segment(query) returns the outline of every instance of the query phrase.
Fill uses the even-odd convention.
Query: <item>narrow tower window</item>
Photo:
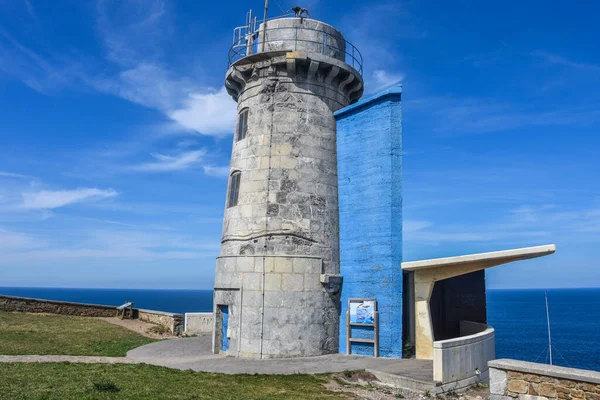
[[[238,205],[239,190],[241,173],[240,171],[236,171],[231,174],[230,179],[229,185],[228,202],[227,207],[232,207]]]
[[[237,137],[236,141],[242,140],[246,137],[247,131],[248,109],[249,108],[244,108],[239,114],[238,120],[237,133]]]

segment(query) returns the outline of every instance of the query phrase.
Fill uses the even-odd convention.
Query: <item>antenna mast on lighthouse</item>
[[[267,26],[267,15],[269,4],[269,0],[265,0],[264,14],[263,23],[262,40],[261,38],[262,46],[262,51],[264,51],[265,37],[266,30]]]

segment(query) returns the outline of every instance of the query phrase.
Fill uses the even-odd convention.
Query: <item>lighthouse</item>
[[[340,271],[338,188],[335,111],[358,101],[363,94],[362,59],[358,50],[345,39],[340,31],[325,23],[304,16],[275,18],[258,24],[250,12],[245,25],[235,29],[225,81],[227,91],[237,103],[237,126],[234,134],[220,252],[215,272],[213,349],[215,353],[239,357],[262,358],[313,356],[339,352],[341,276]]]

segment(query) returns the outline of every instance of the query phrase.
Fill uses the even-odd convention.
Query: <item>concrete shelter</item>
[[[548,245],[458,256],[402,263],[402,269],[406,274],[409,286],[408,307],[411,308],[414,303],[414,328],[408,327],[409,341],[415,344],[416,350],[416,357],[420,359],[433,359],[433,344],[434,340],[448,339],[458,331],[458,317],[477,319],[470,322],[486,323],[485,284],[485,277],[481,272],[488,268],[512,262],[535,258],[553,254],[556,250],[556,245]],[[454,299],[448,298],[453,295],[468,296],[470,307],[461,307]],[[454,293],[448,293],[452,283],[452,279],[462,283]],[[441,311],[439,302],[454,309],[454,314]],[[448,317],[453,314],[454,320]],[[442,294],[445,288],[447,293]]]

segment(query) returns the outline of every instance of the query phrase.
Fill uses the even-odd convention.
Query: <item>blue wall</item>
[[[401,110],[401,86],[395,86],[387,90],[336,112],[339,188],[341,273],[343,278],[340,330],[340,353],[346,353],[346,315],[349,298],[376,298],[378,302],[379,318],[380,356],[400,358],[402,354],[402,235]],[[352,345],[352,354],[373,355],[373,344],[356,344]],[[373,338],[373,328],[353,328],[352,337]]]

